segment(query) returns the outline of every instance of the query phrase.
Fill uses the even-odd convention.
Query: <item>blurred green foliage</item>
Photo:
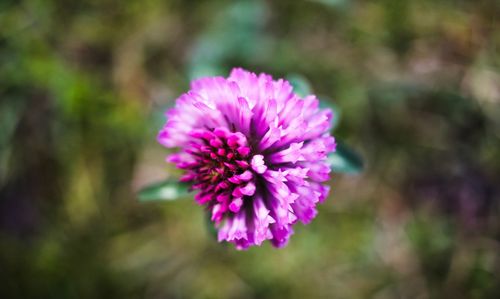
[[[192,197],[188,192],[189,185],[182,183],[177,180],[168,180],[156,183],[145,187],[140,190],[138,194],[138,199],[141,201],[170,200],[175,200]]]
[[[500,186],[500,3],[495,0],[463,1],[334,0],[288,1],[159,1],[118,1],[0,0],[0,266],[0,298],[500,298]],[[308,81],[315,94],[343,112],[334,136],[359,150],[366,163],[364,172],[358,176],[333,175],[331,196],[319,209],[319,216],[307,227],[299,225],[287,248],[278,251],[267,244],[242,253],[215,241],[205,227],[204,211],[192,201],[138,203],[137,190],[153,182],[178,178],[179,172],[163,161],[167,152],[154,141],[165,111],[188,86],[192,78],[215,74],[226,75],[234,65],[275,75]]]

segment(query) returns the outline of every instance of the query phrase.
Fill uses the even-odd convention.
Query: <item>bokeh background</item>
[[[433,0],[407,1],[398,0],[216,1],[128,1],[2,0],[0,4],[0,298],[494,298],[500,298],[500,1]],[[216,242],[205,225],[203,210],[191,200],[138,202],[137,190],[153,182],[176,177],[179,173],[163,161],[167,151],[155,142],[156,133],[164,121],[163,112],[188,87],[191,79],[206,75],[226,75],[234,66],[307,80],[317,95],[340,108],[335,136],[357,150],[364,157],[365,169],[360,175],[333,175],[331,196],[319,209],[319,216],[307,227],[299,225],[287,248],[276,250],[268,244],[242,252]]]

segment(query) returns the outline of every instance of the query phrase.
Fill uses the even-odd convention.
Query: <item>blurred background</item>
[[[500,298],[500,1],[439,0],[405,1],[400,0],[216,1],[124,1],[2,0],[0,6],[0,298],[473,298]],[[206,228],[203,210],[191,200],[138,202],[137,191],[148,184],[180,175],[163,161],[167,151],[156,143],[156,135],[164,120],[163,113],[188,86],[191,79],[207,75],[226,75],[233,66],[308,81],[316,95],[340,108],[335,136],[356,149],[364,157],[365,169],[360,175],[333,175],[331,196],[319,209],[319,216],[307,227],[299,225],[287,248],[276,250],[268,244],[242,252],[216,242]]]

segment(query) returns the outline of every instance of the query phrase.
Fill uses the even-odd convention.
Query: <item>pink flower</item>
[[[194,199],[208,209],[218,230],[218,240],[233,242],[239,250],[254,245],[261,245],[263,241],[270,240],[275,247],[284,247],[293,231],[292,226],[299,220],[306,225],[317,215],[316,204],[325,200],[330,188],[322,184],[329,179],[330,168],[326,160],[327,155],[335,149],[335,139],[329,134],[332,112],[327,109],[319,109],[317,99],[313,94],[302,98],[293,93],[292,87],[285,79],[274,80],[267,74],[255,74],[236,67],[228,78],[210,77],[192,81],[191,90],[177,98],[176,107],[166,113],[167,121],[158,136],[158,141],[166,147],[180,150],[169,156],[168,161],[187,171],[180,181],[192,182],[192,190],[199,190]]]

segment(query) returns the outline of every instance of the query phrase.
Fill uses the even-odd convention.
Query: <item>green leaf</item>
[[[156,183],[146,187],[140,190],[138,194],[138,199],[143,202],[150,201],[170,201],[180,199],[187,198],[188,192],[188,184],[176,181],[171,180],[167,180],[167,181]]]
[[[351,149],[346,145],[340,142],[337,142],[337,147],[335,152],[329,155],[328,160],[333,172],[338,173],[359,174],[363,169],[363,162],[361,156],[352,149]]]
[[[293,88],[294,93],[301,97],[304,97],[311,94],[312,93],[312,89],[310,84],[307,79],[303,76],[298,74],[290,74],[285,78],[289,81]]]

